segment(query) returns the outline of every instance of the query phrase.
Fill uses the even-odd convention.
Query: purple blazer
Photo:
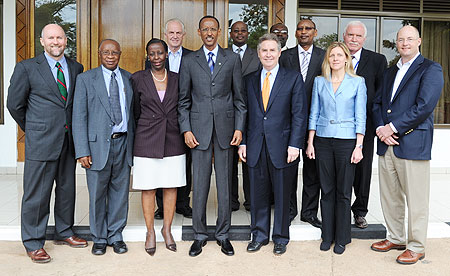
[[[152,77],[150,69],[142,71],[138,71],[131,76],[131,81],[134,93],[134,115],[136,123],[135,137],[133,155],[138,157],[159,158],[180,155],[185,153],[185,147],[184,140],[180,133],[178,122],[177,106],[178,102],[178,74],[168,71],[168,79],[166,91],[163,101],[161,102]]]

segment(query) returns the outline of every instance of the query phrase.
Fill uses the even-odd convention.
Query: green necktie
[[[65,103],[67,100],[67,88],[63,71],[60,63],[58,61],[56,64],[57,69],[58,67],[57,76],[57,82],[58,88]]]

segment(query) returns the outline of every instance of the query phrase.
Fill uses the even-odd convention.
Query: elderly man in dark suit
[[[28,254],[33,262],[42,263],[48,262],[52,260],[43,248],[45,241],[46,230],[49,214],[49,205],[54,181],[56,182],[54,211],[55,221],[55,234],[58,244],[67,244],[73,247],[86,247],[88,242],[75,236],[72,227],[74,223],[75,193],[75,164],[72,135],[72,109],[76,76],[84,71],[82,65],[64,56],[64,50],[67,44],[67,39],[62,27],[51,23],[43,28],[40,41],[44,49],[44,53],[34,58],[18,63],[11,78],[7,101],[7,107],[15,121],[25,132],[25,159],[21,216],[21,222],[22,240]]]
[[[248,75],[260,69],[261,65],[256,51],[250,48],[247,43],[249,34],[247,24],[241,21],[236,21],[231,27],[230,36],[233,42],[233,43],[228,49],[239,55],[242,63],[242,77],[244,78]],[[232,211],[237,211],[240,205],[239,201],[238,182],[238,165],[239,157],[237,153],[237,146],[236,149],[236,153],[233,158],[232,192],[232,201],[231,205]],[[250,212],[250,191],[248,169],[245,163],[242,163],[243,185],[244,196],[245,200],[243,204],[246,210]]]
[[[371,248],[376,251],[386,252],[392,249],[406,250],[396,258],[399,264],[413,264],[425,257],[425,246],[427,234],[429,212],[430,164],[434,125],[433,118],[433,111],[440,97],[444,84],[442,68],[439,64],[423,57],[419,51],[421,40],[418,30],[412,26],[405,26],[398,31],[396,43],[400,58],[397,64],[385,71],[379,93],[374,101],[373,116],[377,137],[377,153],[379,157],[379,177],[381,206],[389,234],[387,239],[372,244]],[[405,232],[405,208],[407,204],[408,210],[408,236]]]
[[[91,251],[95,255],[105,255],[107,244],[113,247],[114,253],[121,254],[127,252],[127,245],[123,242],[122,231],[126,225],[128,212],[128,196],[134,137],[134,122],[132,106],[133,93],[130,81],[130,73],[118,67],[121,53],[119,42],[111,39],[105,39],[100,44],[98,54],[102,65],[78,75],[73,114],[73,132],[76,158],[86,170],[87,183],[89,192],[89,215],[90,229],[94,244]]]
[[[247,124],[242,143],[239,148],[238,152],[241,159],[247,162],[249,168],[251,195],[251,221],[252,241],[248,244],[247,251],[252,252],[258,251],[262,246],[267,244],[269,240],[271,210],[270,203],[270,195],[273,190],[275,207],[272,237],[274,244],[273,254],[280,255],[285,253],[287,244],[289,240],[289,206],[292,178],[297,175],[297,168],[299,160],[299,151],[303,148],[306,123],[306,100],[301,73],[283,68],[278,63],[281,52],[281,45],[275,34],[266,34],[260,38],[257,50],[263,68],[245,78],[245,88],[247,103]]]
[[[298,22],[295,36],[298,41],[298,46],[285,51],[281,54],[280,62],[281,66],[295,70],[301,73],[305,86],[305,91],[307,99],[307,115],[310,111],[311,99],[313,84],[315,77],[322,74],[321,67],[325,53],[325,51],[313,45],[313,41],[317,34],[316,24],[311,19],[303,19]],[[302,151],[303,159],[303,169],[302,173],[303,181],[302,199],[301,220],[310,223],[313,227],[321,228],[322,223],[317,217],[320,192],[320,184],[318,172],[317,172],[315,160],[306,157],[305,151]],[[291,221],[298,215],[297,200],[297,188],[298,177],[296,174],[292,181],[292,187],[290,205],[290,219]]]
[[[208,237],[206,222],[206,206],[209,192],[212,169],[212,157],[214,153],[214,164],[216,179],[218,210],[215,237],[223,253],[227,255],[234,255],[234,250],[229,240],[228,232],[231,224],[231,180],[233,153],[233,147],[240,144],[245,121],[246,110],[242,94],[242,81],[241,64],[239,56],[224,50],[216,43],[221,32],[218,21],[214,16],[206,16],[199,20],[198,34],[203,42],[203,47],[185,57],[180,70],[179,93],[179,117],[180,131],[184,136],[186,144],[191,148],[193,167],[193,217],[194,241],[189,252],[190,257],[200,255]]]
[[[186,33],[184,23],[180,20],[174,17],[166,22],[164,35],[169,49],[168,57],[165,64],[167,70],[177,73],[179,73],[183,59],[186,55],[192,52],[191,50],[182,47],[183,40]],[[192,209],[190,206],[190,199],[189,195],[191,191],[192,183],[192,157],[189,149],[186,145],[186,186],[177,188],[177,195],[176,212],[188,218],[192,218]],[[164,214],[163,207],[163,199],[162,190],[158,189],[156,193],[156,199],[158,208],[155,212],[155,219],[163,219]],[[146,60],[146,69],[150,68],[149,62]]]
[[[344,41],[348,48],[352,57],[352,61],[355,73],[360,76],[364,77],[367,90],[366,132],[364,136],[363,145],[363,154],[364,158],[356,165],[355,177],[353,185],[356,198],[351,207],[354,216],[355,226],[363,229],[369,227],[365,218],[368,211],[368,204],[372,171],[373,152],[374,148],[375,127],[373,124],[372,112],[373,100],[378,89],[380,88],[382,80],[382,75],[387,66],[386,59],[384,55],[363,48],[367,33],[367,29],[363,23],[359,21],[352,21],[347,24],[344,33]]]

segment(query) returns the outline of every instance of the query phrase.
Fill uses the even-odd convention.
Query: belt
[[[127,134],[127,132],[116,132],[112,134],[111,137],[112,139],[116,139],[121,137]]]

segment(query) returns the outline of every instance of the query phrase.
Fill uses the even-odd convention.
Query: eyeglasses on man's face
[[[272,33],[277,34],[275,35],[282,34],[286,34],[289,32],[286,30],[273,30]]]

